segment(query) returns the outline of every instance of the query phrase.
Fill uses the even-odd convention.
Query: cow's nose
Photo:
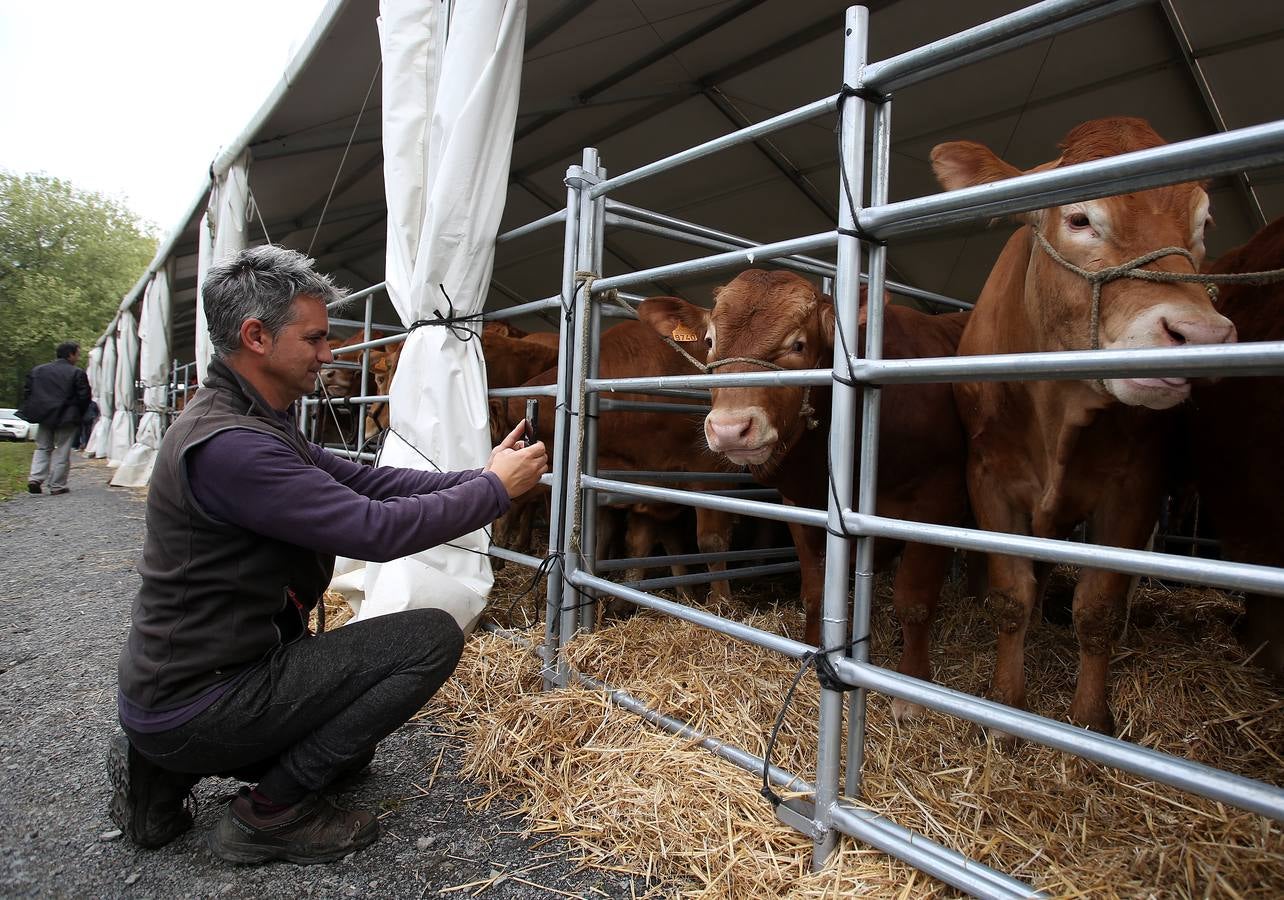
[[[714,439],[710,442],[714,449],[725,449],[732,448],[742,445],[751,434],[754,423],[752,417],[737,417],[719,420],[709,417],[708,424],[710,436]]]
[[[1232,343],[1236,341],[1236,330],[1233,322],[1224,316],[1214,315],[1184,319],[1161,319],[1160,324],[1169,342],[1174,345],[1195,344],[1211,344]]]

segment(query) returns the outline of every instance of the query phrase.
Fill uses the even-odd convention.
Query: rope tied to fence
[[[858,645],[869,641],[871,637],[867,634],[838,647],[811,650],[802,657],[802,663],[790,686],[772,727],[764,754],[763,779],[760,793],[775,809],[784,800],[771,788],[770,779],[771,761],[776,743],[786,715],[802,678],[810,667],[815,666],[819,683],[824,689],[842,692],[853,690],[856,686],[845,683],[838,676],[836,668],[829,658],[830,654],[837,652],[847,653]]]

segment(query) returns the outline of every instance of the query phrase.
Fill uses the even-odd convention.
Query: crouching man
[[[417,609],[362,621],[314,637],[307,621],[329,582],[335,554],[378,561],[418,552],[475,530],[507,511],[510,499],[530,489],[547,469],[543,444],[522,445],[519,427],[494,450],[485,469],[447,473],[362,467],[305,441],[289,411],[296,400],[313,389],[320,367],[329,360],[327,304],[343,294],[300,253],[264,245],[211,268],[203,287],[203,301],[215,354],[202,389],[165,435],[151,479],[139,590],[119,668],[118,708],[124,731],[109,748],[112,820],[139,846],[159,847],[193,826],[186,795],[201,776],[219,774],[257,783],[240,790],[209,839],[214,853],[231,862],[330,862],[374,842],[380,829],[373,815],[334,806],[326,790],[365,769],[378,742],[409,719],[453,673],[464,639],[452,616],[437,609]]]

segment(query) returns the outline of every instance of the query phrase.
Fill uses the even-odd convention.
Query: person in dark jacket
[[[90,401],[90,389],[86,373],[78,367],[79,343],[65,340],[56,347],[56,360],[33,368],[26,376],[19,413],[28,421],[38,424],[35,449],[29,474],[28,491],[39,495],[46,483],[50,494],[64,494],[68,492],[67,481],[73,440],[79,432],[80,424]]]
[[[462,652],[463,635],[451,615],[437,609],[415,609],[357,622],[313,636],[307,623],[331,578],[335,554],[381,562],[423,550],[475,530],[498,517],[547,470],[543,444],[523,445],[520,426],[495,449],[482,469],[448,473],[359,466],[306,441],[289,409],[313,388],[321,366],[331,361],[326,305],[343,294],[301,254],[268,245],[254,248],[210,269],[202,290],[214,354],[205,382],[163,438],[150,483],[139,592],[119,666],[118,711],[125,732],[112,740],[107,764],[114,788],[109,814],[127,836],[142,847],[162,846],[193,825],[184,799],[199,777],[218,773],[257,783],[235,796],[209,840],[214,853],[232,862],[331,862],[377,839],[377,818],[335,806],[328,796],[336,783],[364,770],[379,741],[412,717],[453,671]]]

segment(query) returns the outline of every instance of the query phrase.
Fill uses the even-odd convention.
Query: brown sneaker
[[[110,818],[135,845],[150,849],[161,847],[192,827],[193,819],[188,803],[191,788],[199,780],[198,776],[164,770],[144,757],[130,744],[126,735],[122,733],[112,737],[108,753],[108,772],[113,788],[109,809]]]
[[[302,865],[335,861],[374,842],[379,836],[379,823],[371,814],[339,808],[323,795],[313,794],[279,813],[265,816],[255,813],[248,786],[241,788],[217,826],[210,834],[209,843],[213,852],[224,860],[235,863],[258,863],[279,859]]]

